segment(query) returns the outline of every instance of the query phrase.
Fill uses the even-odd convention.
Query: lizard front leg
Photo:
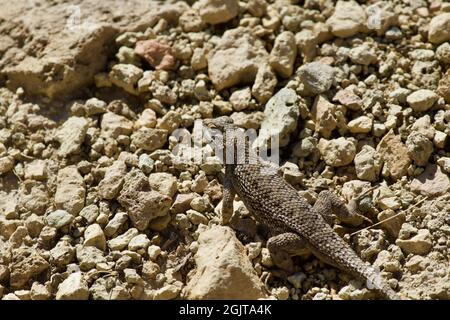
[[[232,181],[232,173],[230,168],[226,166],[225,169],[225,175],[223,185],[223,194],[221,218],[221,224],[224,225],[228,224],[233,214],[233,203],[236,193],[233,186]]]
[[[267,247],[271,255],[273,261],[275,265],[290,274],[294,272],[294,266],[293,262],[291,258],[292,256],[304,254],[310,252],[307,246],[307,242],[302,237],[295,233],[287,232],[271,237],[267,242]]]
[[[321,191],[313,207],[313,208],[317,213],[321,214],[328,224],[332,225],[334,223],[332,214],[336,215],[340,220],[346,222],[353,221],[357,218],[371,222],[373,222],[359,213],[358,214],[356,200],[352,201],[350,205],[346,205],[338,196],[327,190],[323,190],[325,191]]]

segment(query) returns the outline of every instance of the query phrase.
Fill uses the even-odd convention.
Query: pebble
[[[337,167],[344,166],[350,164],[353,160],[356,154],[356,149],[354,143],[343,137],[341,137],[336,139],[328,140],[322,138],[320,139],[317,147],[326,164],[333,167]]]
[[[426,167],[424,172],[412,181],[410,186],[412,191],[424,195],[433,197],[439,195],[443,194],[449,190],[450,190],[450,178],[444,173],[442,171],[440,167],[434,164],[428,164]]]
[[[68,212],[73,215],[77,215],[81,211],[85,204],[86,188],[85,183],[82,177],[75,166],[69,166],[59,170],[57,176],[57,183],[55,196],[54,201],[58,209],[62,209]]]
[[[421,112],[426,111],[432,107],[434,103],[438,100],[438,95],[434,92],[430,90],[426,89],[421,89],[414,92],[407,96],[407,101],[409,105],[413,110],[417,112]]]
[[[239,10],[239,4],[237,0],[219,0],[221,1],[213,0],[201,0],[196,2],[193,8],[197,10],[203,22],[214,25],[227,22],[234,18],[238,14]]]
[[[131,64],[117,64],[113,66],[109,74],[109,78],[112,84],[123,89],[127,92],[134,95],[138,95],[137,85],[138,81],[143,75],[143,70]]]
[[[359,179],[367,181],[376,181],[380,172],[381,168],[381,161],[379,156],[374,148],[368,145],[364,145],[358,153],[356,154],[354,159],[356,174]]]
[[[65,210],[57,210],[52,212],[51,212],[45,217],[45,221],[48,226],[53,227],[57,229],[59,229],[65,226],[70,224],[73,220],[74,216]]]
[[[70,155],[80,153],[81,149],[81,145],[84,141],[85,137],[89,124],[88,120],[84,118],[78,117],[71,117],[64,122],[64,123],[58,130],[55,136],[56,140],[61,144],[58,150],[58,154],[62,157],[66,157]]]
[[[56,295],[56,300],[88,300],[89,296],[89,289],[87,284],[83,277],[82,272],[77,272],[69,275],[67,279],[62,282],[59,286]]]
[[[280,147],[288,145],[290,135],[296,128],[299,115],[298,104],[298,97],[294,90],[286,88],[283,88],[267,102],[264,113],[265,117],[261,124],[261,128],[256,142],[258,146],[263,147],[261,146],[269,147],[271,142],[272,143],[276,142],[271,140],[275,138],[279,139],[278,143]]]
[[[155,40],[143,40],[136,43],[135,49],[135,53],[140,56],[144,59],[156,70],[170,70],[174,68],[176,63],[176,59],[173,54],[171,47],[165,44],[159,42]]]
[[[86,229],[84,233],[84,239],[85,237],[84,244],[86,246],[93,246],[103,251],[106,249],[106,239],[103,231],[99,224],[90,224]]]
[[[315,95],[323,93],[329,90],[332,86],[335,74],[334,68],[330,66],[320,62],[311,62],[300,67],[297,72],[299,76],[301,82],[304,86],[306,92],[310,94]]]
[[[450,12],[444,12],[434,17],[430,22],[428,29],[428,38],[431,43],[435,44],[439,44],[450,40]]]
[[[350,37],[355,35],[359,32],[363,30],[364,26],[366,23],[366,14],[363,9],[356,1],[352,0],[348,1],[340,0],[336,3],[335,9],[333,14],[326,22],[330,29],[333,35],[343,38]]]
[[[270,64],[274,71],[278,73],[282,77],[287,78],[291,76],[293,72],[294,64],[296,58],[297,52],[297,48],[294,34],[289,31],[284,31],[277,36],[272,50],[269,58]]]
[[[223,35],[216,47],[208,54],[208,68],[209,76],[217,91],[242,83],[250,83],[254,81],[260,64],[267,59],[268,55],[262,42],[252,34],[249,30],[240,27],[235,29],[227,30]]]

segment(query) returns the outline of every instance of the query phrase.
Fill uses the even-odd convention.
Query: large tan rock
[[[201,232],[198,239],[199,247],[195,255],[196,268],[185,289],[185,298],[190,299],[246,299],[253,300],[267,297],[263,284],[258,277],[246,253],[245,248],[235,236],[233,231],[229,227],[217,226],[212,226]]]
[[[268,54],[264,47],[263,42],[253,35],[251,31],[240,26],[239,28],[229,30],[225,32],[219,43],[210,53],[208,57],[208,69],[210,78],[216,89],[220,90],[242,83],[250,83],[254,81],[259,67],[268,57]]]
[[[120,10],[116,10],[118,3],[114,0],[97,1],[93,0],[47,1],[17,1],[12,5],[10,1],[0,0],[0,83],[5,81],[9,88],[23,87],[28,94],[39,95],[55,98],[74,94],[77,90],[94,82],[94,75],[105,67],[114,39],[119,33],[127,31],[143,31],[156,24],[160,16],[171,22],[176,21],[183,11],[188,7],[186,3],[166,4],[145,0],[129,0],[126,5],[120,5]]]
[[[81,210],[84,207],[86,191],[86,187],[83,178],[80,174],[75,166],[68,166],[58,171],[57,180],[57,187],[54,201],[57,208],[65,210],[73,215],[77,215]]]
[[[428,37],[430,42],[434,44],[438,44],[442,43],[446,41],[450,41],[450,12],[446,12],[438,15],[434,17],[431,21],[429,25]]]
[[[408,166],[410,165],[411,161],[410,157],[408,155],[408,150],[404,143],[402,142],[400,137],[394,134],[392,130],[383,137],[376,149],[381,159],[384,163],[384,170],[389,176],[395,180],[399,179],[407,173]]]

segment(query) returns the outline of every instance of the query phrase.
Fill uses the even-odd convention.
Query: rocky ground
[[[312,205],[321,189],[330,189],[347,201],[373,187],[360,201],[359,210],[374,223],[359,221],[335,224],[335,228],[366,261],[376,266],[394,289],[409,299],[450,299],[450,69],[450,4],[444,1],[406,0],[381,1],[281,0],[205,0],[168,4],[139,0],[128,1],[59,0],[53,1],[22,0],[11,3],[0,0],[0,297],[5,300],[72,299],[317,299],[371,299],[377,297],[360,282],[312,257],[295,258],[297,272],[287,277],[279,277],[266,247],[266,234],[252,219],[242,202],[236,199],[231,227],[219,225],[223,172],[218,158],[210,157],[200,164],[182,161],[171,152],[177,147],[176,129],[192,131],[195,120],[229,114],[240,127],[258,129],[262,141],[274,133],[280,136],[281,173]]]

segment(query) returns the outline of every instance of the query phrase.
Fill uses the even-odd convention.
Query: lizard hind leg
[[[291,257],[297,255],[301,255],[310,252],[307,246],[307,243],[302,237],[295,233],[287,232],[271,237],[267,242],[267,247],[274,263],[277,267],[285,271],[290,274],[294,272],[294,265]]]

